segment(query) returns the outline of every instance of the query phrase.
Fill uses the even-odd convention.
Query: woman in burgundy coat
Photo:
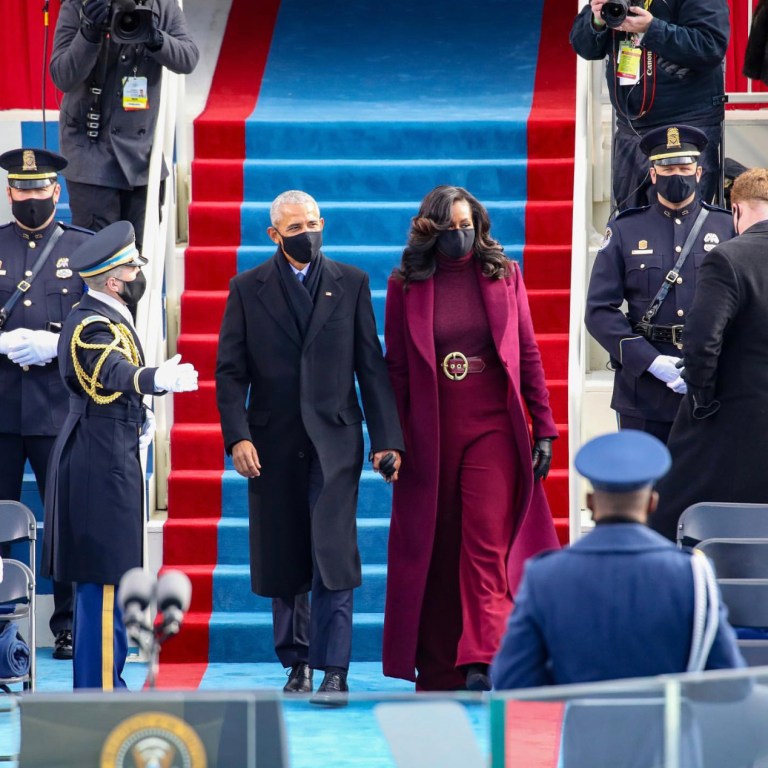
[[[413,222],[401,263],[388,282],[385,325],[386,357],[405,438],[406,453],[394,494],[389,546],[383,660],[385,675],[415,681],[418,690],[490,689],[487,669],[500,643],[512,604],[511,593],[526,557],[558,544],[542,484],[551,462],[551,442],[557,435],[520,269],[503,254],[502,246],[491,238],[488,212],[471,194],[459,187],[439,186],[426,196]],[[533,421],[533,444],[528,429],[526,408]]]

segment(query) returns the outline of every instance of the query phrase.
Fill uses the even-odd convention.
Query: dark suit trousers
[[[272,598],[274,642],[277,656],[285,668],[297,663],[308,663],[314,669],[324,670],[329,667],[348,669],[351,655],[353,590],[329,590],[323,585],[313,551],[313,576],[310,607],[310,595],[305,593],[285,598]],[[318,455],[313,451],[309,463],[309,504],[310,516],[322,489],[323,477]]]
[[[13,434],[0,434],[0,499],[7,500],[20,501],[25,463],[28,459],[35,475],[40,497],[44,502],[48,461],[55,440],[53,436],[26,437]],[[49,622],[50,629],[54,635],[63,630],[72,630],[73,590],[72,584],[53,581],[54,611]],[[2,556],[7,556],[8,546],[2,546]]]
[[[672,422],[658,421],[650,420],[622,414],[617,414],[619,429],[629,429],[642,431],[652,435],[664,443],[667,443],[672,426]]]
[[[463,381],[451,381],[438,372],[438,388],[440,404],[440,468],[435,536],[420,618],[416,661],[418,690],[449,690],[463,688],[466,675],[461,667],[475,663],[490,664],[500,644],[512,606],[507,577],[507,560],[515,527],[514,515],[516,487],[515,469],[519,460],[507,409],[507,379],[505,370],[498,365],[476,374],[468,374]]]

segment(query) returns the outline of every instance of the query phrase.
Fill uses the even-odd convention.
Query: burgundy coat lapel
[[[505,337],[509,326],[509,301],[507,284],[505,280],[492,280],[485,277],[482,273],[482,267],[478,262],[474,262],[490,328],[498,354],[502,361],[506,359],[504,352],[507,341]]]
[[[412,283],[404,297],[407,321],[406,326],[410,333],[415,347],[419,353],[426,361],[431,369],[435,370],[437,365],[433,331],[434,321],[434,284],[432,279]]]

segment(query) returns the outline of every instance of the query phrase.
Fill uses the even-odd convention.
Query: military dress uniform
[[[672,209],[660,203],[623,212],[610,222],[595,260],[587,293],[585,323],[592,336],[608,351],[615,374],[611,407],[618,413],[620,428],[635,428],[650,432],[665,442],[682,398],[647,370],[658,355],[682,356],[685,321],[693,300],[697,270],[708,252],[734,235],[731,213],[695,199],[683,209]],[[707,214],[681,269],[674,268],[703,207]],[[640,325],[647,310],[666,280],[669,290],[651,321]],[[681,148],[662,154],[677,155],[676,160],[695,161],[698,149],[684,155],[686,144],[683,140]],[[654,135],[666,135],[667,128],[649,135],[645,147],[654,147]],[[695,129],[679,127],[683,137]],[[626,314],[622,306],[625,300],[627,304]]]
[[[92,232],[53,221],[42,229],[29,230],[14,221],[0,227],[0,308],[5,308],[19,285],[30,285],[11,310],[2,329],[6,333],[17,329],[40,330],[58,332],[71,309],[80,299],[84,289],[83,281],[69,266],[69,257],[78,246],[92,237]],[[44,498],[47,466],[51,448],[68,412],[68,395],[59,375],[55,359],[43,365],[20,365],[12,361],[7,354],[0,354],[0,457],[0,499],[20,500],[25,462],[29,461],[36,479],[40,497]],[[5,152],[0,158],[0,166],[9,170],[9,186],[22,189],[55,185],[58,169],[66,165],[65,159],[42,149]],[[57,649],[69,657],[69,638],[63,636],[72,628],[72,592],[70,583],[54,584],[54,611],[50,621],[50,629],[59,641]],[[41,269],[33,278],[32,274],[35,263],[57,230],[61,233]]]
[[[73,687],[112,689],[126,686],[121,676],[127,650],[127,639],[116,597],[117,586],[124,572],[142,564],[143,508],[143,480],[137,439],[145,419],[143,395],[155,393],[154,380],[155,368],[145,368],[142,348],[128,313],[88,293],[64,322],[59,345],[59,369],[68,393],[68,414],[54,446],[50,464],[45,516],[46,537],[43,550],[43,570],[57,579],[75,582],[74,648]],[[86,276],[118,266],[140,266],[144,264],[133,243],[133,230],[127,222],[119,222],[103,230],[71,257],[72,266]],[[130,230],[131,243],[124,242]],[[115,227],[120,237],[114,239]]]

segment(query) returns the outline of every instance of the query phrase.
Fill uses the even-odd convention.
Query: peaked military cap
[[[64,157],[48,150],[36,148],[10,150],[0,155],[0,166],[8,171],[8,186],[19,189],[31,189],[47,187],[55,183],[59,171],[66,167],[68,163]]]
[[[687,164],[695,162],[708,143],[707,135],[698,128],[684,125],[657,128],[650,131],[642,138],[640,145],[641,151],[646,154],[651,162],[660,165]]]
[[[69,267],[85,278],[94,276],[120,266],[136,266],[140,267],[146,264],[147,260],[139,254],[135,244],[135,236],[134,229],[131,223],[127,221],[118,221],[99,231],[76,249],[69,258]]]
[[[638,430],[622,430],[618,432],[600,436],[585,443],[578,452],[574,460],[574,464],[579,473],[589,480],[595,490],[621,493],[636,490],[652,484],[668,472],[671,465],[671,456],[665,445],[652,435]]]

